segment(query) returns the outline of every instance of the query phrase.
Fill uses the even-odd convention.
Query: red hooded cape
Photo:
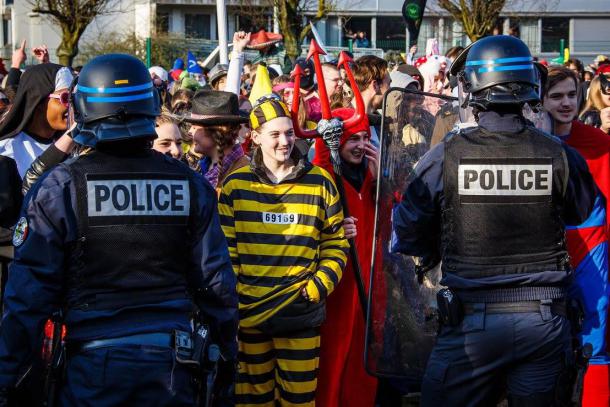
[[[326,320],[321,329],[320,361],[316,397],[316,405],[326,407],[374,407],[378,379],[366,374],[363,359],[365,332],[365,324],[358,297],[354,274],[349,259],[342,278],[334,292],[328,297],[326,306],[327,314]],[[355,241],[366,291],[369,291],[370,271],[374,222],[372,218],[375,212],[375,185],[371,172],[367,170],[364,182],[359,192],[349,182],[343,182],[350,215],[358,219],[357,226],[357,234]],[[330,152],[322,140],[318,138],[315,145],[315,156],[312,163],[327,170],[334,176],[330,158]]]
[[[578,121],[573,121],[570,135],[565,143],[577,150],[587,162],[591,174],[598,188],[606,201],[606,214],[607,236],[610,229],[610,212],[608,206],[610,199],[610,136],[598,129],[584,124]],[[582,407],[610,406],[610,378],[609,365],[597,364],[588,367],[584,382]],[[570,246],[579,243],[568,240],[568,250],[572,251]],[[609,332],[606,332],[607,344],[610,339]]]

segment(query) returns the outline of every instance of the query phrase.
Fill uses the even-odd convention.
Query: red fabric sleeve
[[[315,153],[312,162],[315,165],[325,169],[334,177],[333,167],[331,162],[330,151],[322,139],[318,137],[315,141]]]

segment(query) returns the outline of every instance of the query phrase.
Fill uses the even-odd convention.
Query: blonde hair
[[[155,123],[156,127],[159,127],[164,124],[173,124],[178,125],[178,123],[170,114],[165,111],[163,111],[161,115],[157,116]]]
[[[595,110],[599,111],[607,107],[602,98],[601,93],[601,82],[599,77],[595,77],[590,83],[588,96],[585,105],[580,114],[583,114],[588,111]],[[610,79],[610,75],[606,75],[607,78]]]

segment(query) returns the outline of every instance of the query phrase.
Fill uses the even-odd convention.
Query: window
[[[248,32],[257,32],[261,29],[267,30],[268,19],[269,15],[261,13],[256,13],[256,15],[247,15],[237,14],[237,22],[239,29]]]
[[[391,50],[398,50],[403,53],[405,49],[406,31],[404,21],[402,17],[384,17],[382,16],[377,18],[377,48],[381,48],[386,51]]]
[[[564,47],[568,47],[569,35],[569,18],[542,18],[542,36],[541,40],[542,52],[558,52],[562,51],[560,48],[560,43],[563,38],[564,41]]]
[[[417,44],[418,49],[416,57],[426,56],[426,51],[427,39],[434,38],[438,38],[438,18],[428,18],[424,17],[421,24]]]
[[[169,13],[165,12],[159,12],[158,14],[157,12],[156,25],[156,32],[159,34],[165,34],[169,32],[169,17],[170,19]]]
[[[519,36],[522,41],[524,41],[529,48],[532,54],[536,54],[540,53],[539,36],[539,26],[537,18],[524,18],[517,21]],[[511,24],[513,21],[511,18]]]
[[[210,39],[210,15],[206,14],[185,14],[185,33],[187,37],[194,38],[201,38]]]
[[[344,46],[347,45],[350,38],[354,40],[354,46],[356,46],[356,41],[358,32],[362,31],[370,42],[371,36],[371,17],[345,17],[344,27],[344,38],[343,42]]]

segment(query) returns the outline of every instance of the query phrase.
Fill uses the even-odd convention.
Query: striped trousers
[[[283,406],[315,406],[315,396],[319,358],[319,349],[320,343],[319,328],[310,328],[288,334],[271,336],[254,329],[242,329],[238,332],[239,348],[239,369],[236,387],[236,406],[263,406],[274,407],[278,405]]]

